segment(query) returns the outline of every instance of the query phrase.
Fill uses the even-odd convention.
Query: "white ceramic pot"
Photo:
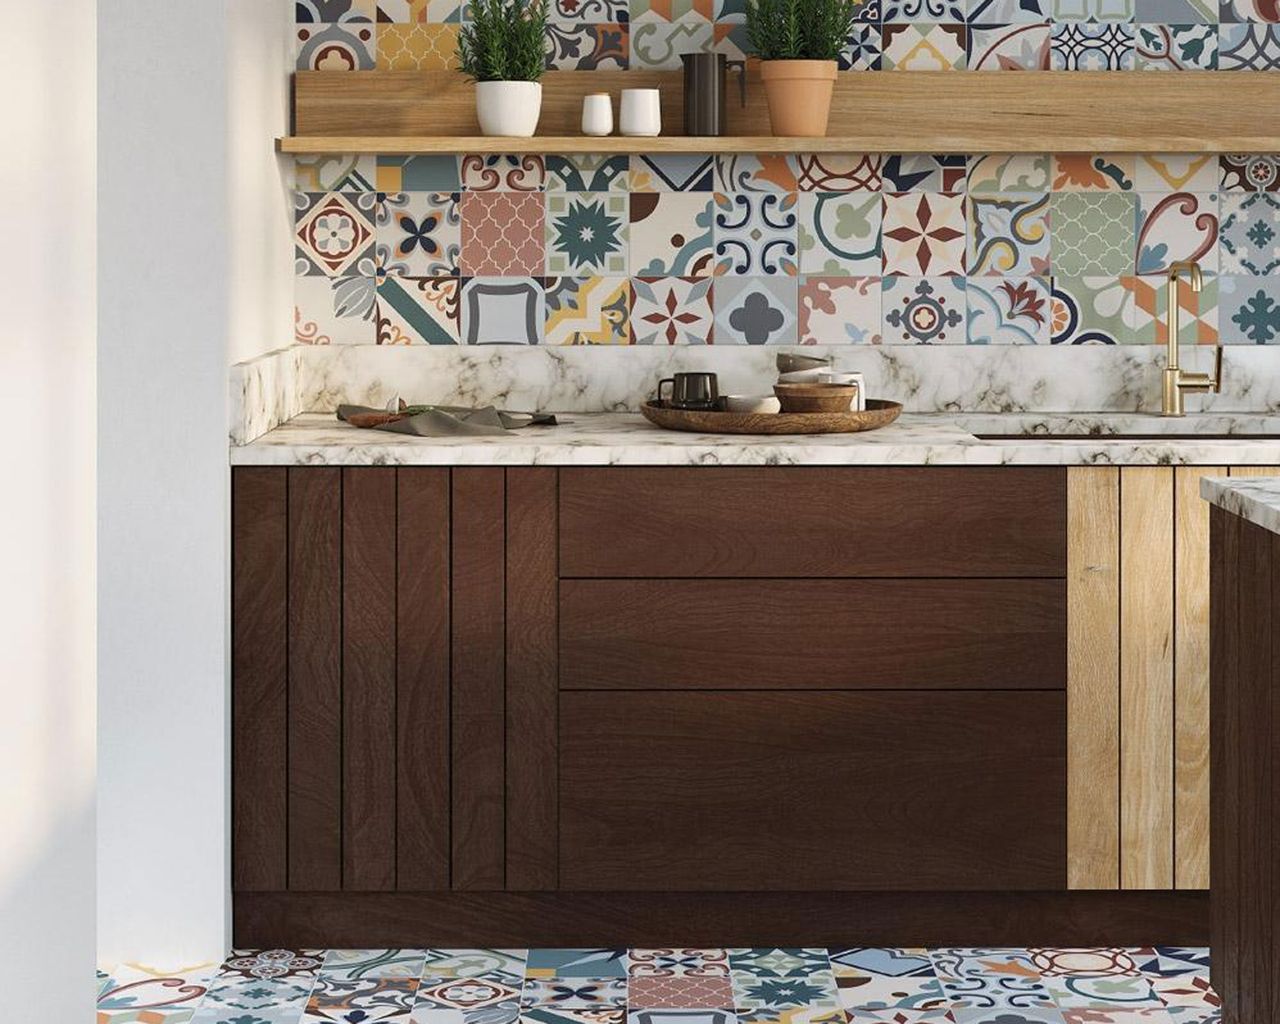
[[[518,81],[485,81],[476,83],[476,110],[481,131],[484,136],[507,136],[530,137],[534,135],[540,114],[542,90],[540,82]]]

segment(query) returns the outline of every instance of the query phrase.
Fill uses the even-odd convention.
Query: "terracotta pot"
[[[810,60],[770,60],[761,62],[760,67],[768,104],[772,131],[775,136],[824,136],[826,132],[837,68],[836,61]]]

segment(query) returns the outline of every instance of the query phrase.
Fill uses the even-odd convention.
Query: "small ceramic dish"
[[[781,383],[774,386],[774,391],[780,401],[782,412],[818,412],[829,413],[848,412],[857,394],[858,388],[852,385],[817,383]]]
[[[777,414],[781,408],[780,400],[776,397],[767,395],[723,395],[722,400],[724,410],[729,412],[757,414]]]

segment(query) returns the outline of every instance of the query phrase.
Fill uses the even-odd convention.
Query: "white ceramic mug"
[[[609,136],[613,130],[613,112],[611,98],[608,93],[595,93],[584,96],[583,101],[581,128],[584,135],[597,137]]]
[[[621,133],[626,136],[637,136],[646,137],[657,136],[661,131],[660,92],[655,88],[622,89],[619,120]]]

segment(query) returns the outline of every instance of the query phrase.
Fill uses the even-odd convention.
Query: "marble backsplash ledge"
[[[723,393],[767,393],[776,375],[774,360],[780,349],[771,347],[537,348],[498,346],[455,347],[293,346],[231,368],[231,443],[244,444],[303,411],[333,411],[341,402],[381,406],[397,396],[413,402],[475,406],[494,404],[516,410],[590,412],[635,410],[654,390],[658,379],[686,369],[718,372]],[[863,347],[797,348],[806,354],[830,354],[838,368],[863,371],[870,395],[898,400],[911,412],[1158,412],[1164,349],[1156,346],[1020,347]],[[1280,348],[1231,345],[1225,352],[1223,394],[1187,397],[1188,411],[1269,412],[1280,410]],[[1209,369],[1212,353],[1202,347],[1183,351],[1187,369]]]

